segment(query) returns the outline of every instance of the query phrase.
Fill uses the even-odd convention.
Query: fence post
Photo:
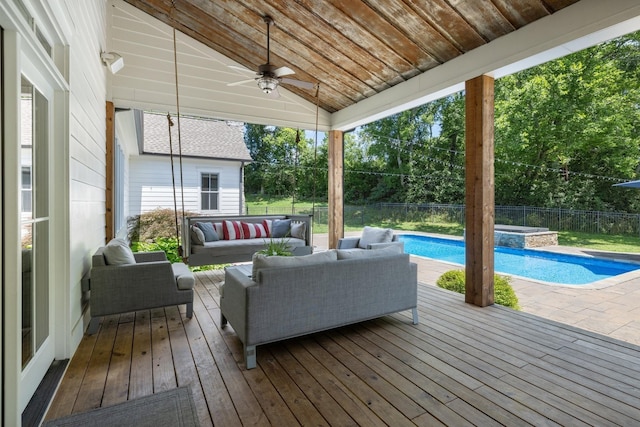
[[[526,206],[523,206],[523,226],[526,226],[527,224],[527,222],[526,217],[527,219],[526,210]]]

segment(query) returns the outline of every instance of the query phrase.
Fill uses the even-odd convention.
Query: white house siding
[[[66,10],[74,30],[69,53],[69,82],[70,86],[69,107],[69,224],[70,275],[69,311],[71,328],[70,356],[81,340],[88,319],[83,319],[81,279],[89,271],[92,252],[105,242],[105,145],[107,80],[109,76],[100,59],[100,52],[107,50],[107,6],[105,0],[65,0],[62,9]]]
[[[183,158],[184,200],[185,206],[185,211],[215,214],[237,215],[241,213],[240,162]],[[170,160],[169,156],[143,155],[130,157],[129,174],[129,216],[133,216],[159,208],[174,208],[174,201]],[[219,211],[200,211],[200,181],[201,173],[219,173]],[[179,162],[178,158],[174,158],[176,193],[178,210],[181,210],[181,195]]]

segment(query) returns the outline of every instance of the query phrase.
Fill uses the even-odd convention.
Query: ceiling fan
[[[258,71],[255,78],[240,81],[227,84],[227,86],[232,86],[241,85],[250,82],[255,81],[260,89],[266,94],[277,99],[280,95],[278,91],[279,84],[287,84],[299,87],[305,89],[312,89],[316,87],[316,84],[310,82],[284,77],[296,73],[291,69],[285,66],[277,68],[270,63],[270,26],[275,24],[273,20],[270,16],[265,16],[263,19],[267,26],[267,62],[259,66]],[[228,67],[244,72],[253,72],[245,68],[232,65]]]

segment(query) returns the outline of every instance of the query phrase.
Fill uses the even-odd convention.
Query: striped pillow
[[[225,240],[232,240],[243,239],[243,235],[242,226],[240,221],[235,221],[223,220],[223,235]]]
[[[268,220],[264,219],[262,224],[267,234],[266,237],[271,237],[272,225],[272,220]]]
[[[263,224],[255,223],[250,223],[242,222],[242,230],[244,239],[263,238],[268,237],[268,235]]]

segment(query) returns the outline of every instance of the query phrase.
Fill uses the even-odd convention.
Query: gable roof
[[[178,138],[178,120],[177,116],[172,116],[171,139],[174,155],[178,155],[180,145],[183,156],[192,157],[251,162],[252,160],[248,149],[245,144],[244,139],[243,123],[181,116],[179,121],[180,127],[180,138]],[[170,155],[168,124],[167,115],[145,112],[143,117],[144,125],[141,154],[157,154]]]

